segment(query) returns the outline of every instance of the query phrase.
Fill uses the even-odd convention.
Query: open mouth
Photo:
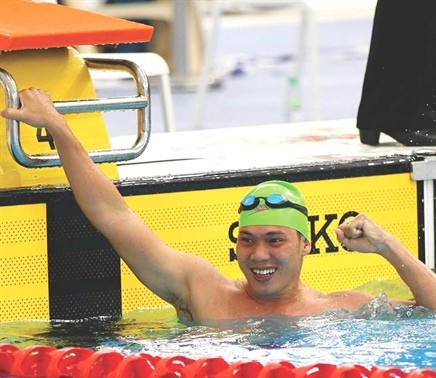
[[[271,278],[273,274],[277,271],[277,268],[265,268],[261,269],[255,268],[257,269],[251,269],[252,273],[254,274],[257,279],[264,280]]]

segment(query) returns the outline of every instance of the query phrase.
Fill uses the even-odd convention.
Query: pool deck
[[[379,146],[362,145],[353,119],[339,120],[285,124],[277,124],[219,129],[212,129],[171,133],[155,133],[151,135],[147,148],[140,158],[119,165],[120,179],[138,177],[149,178],[176,175],[192,175],[233,170],[263,169],[273,167],[305,165],[309,164],[324,165],[333,165],[338,162],[375,159],[385,159],[387,165],[392,156],[409,156],[417,153],[436,154],[436,147],[404,147],[391,138],[382,134]],[[134,136],[119,136],[111,139],[114,147],[129,146],[134,140]]]

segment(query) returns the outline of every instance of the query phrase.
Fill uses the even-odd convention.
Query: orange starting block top
[[[36,49],[85,45],[112,44],[122,43],[145,42],[150,41],[153,33],[153,27],[125,20],[94,13],[61,5],[25,0],[1,0],[0,23],[0,50],[4,51]]]

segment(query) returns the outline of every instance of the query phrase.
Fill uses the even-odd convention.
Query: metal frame
[[[135,142],[130,148],[116,149],[107,149],[88,151],[89,156],[96,163],[103,163],[125,161],[134,159],[141,155],[148,143],[150,135],[150,95],[148,78],[140,66],[133,62],[126,59],[104,58],[84,58],[89,69],[123,71],[130,73],[135,81],[137,89],[137,95],[132,97],[100,98],[53,102],[59,113],[63,114],[121,110],[138,110],[137,137]],[[35,168],[61,166],[61,162],[58,154],[28,154],[22,149],[20,138],[20,122],[8,118],[7,123],[7,142],[10,153],[19,164],[29,168]],[[7,107],[16,108],[20,106],[17,86],[13,78],[7,71],[0,69],[0,84],[5,89]]]
[[[435,270],[436,250],[436,242],[435,235],[433,231],[435,228],[435,203],[434,182],[436,179],[436,150],[430,148],[424,149],[425,148],[414,151],[416,157],[420,158],[420,160],[412,162],[412,179],[416,181],[423,181],[424,220],[425,240],[425,261],[427,266],[434,270]]]

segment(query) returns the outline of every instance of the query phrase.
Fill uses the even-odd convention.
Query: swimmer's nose
[[[254,247],[251,255],[251,259],[257,261],[265,261],[269,259],[270,258],[270,254],[267,246],[263,243],[257,243],[255,247]]]

